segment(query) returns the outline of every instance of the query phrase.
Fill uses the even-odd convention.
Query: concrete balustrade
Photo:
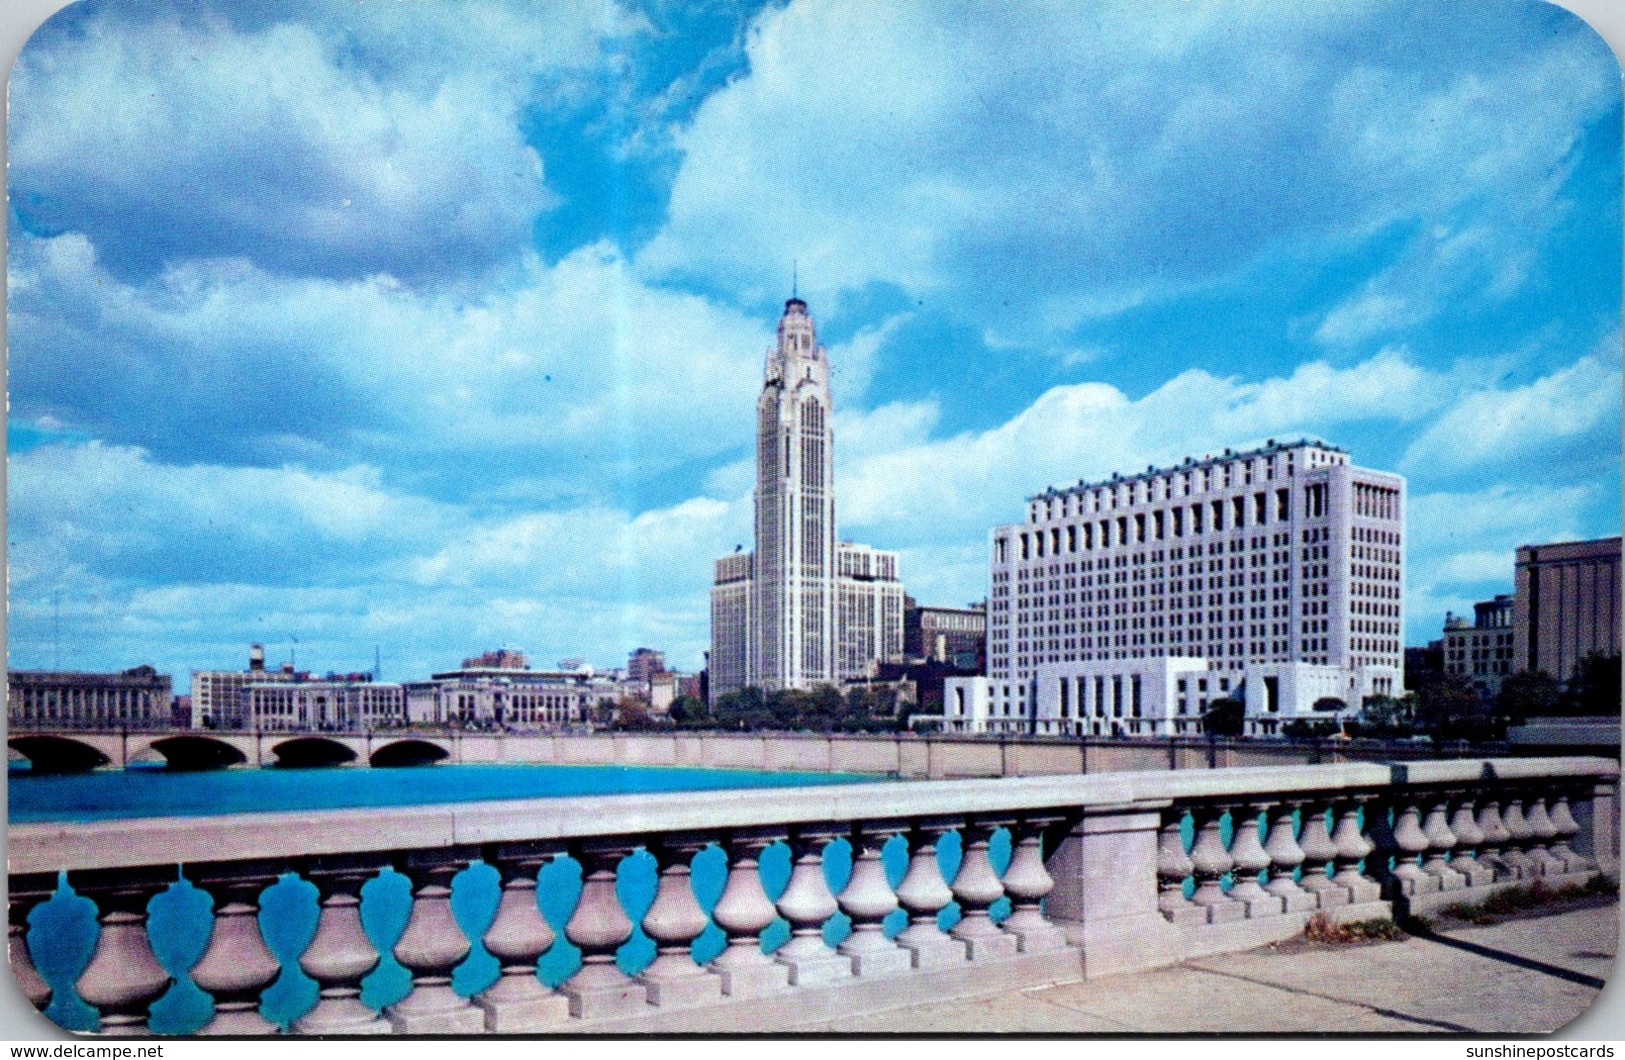
[[[290,870],[316,886],[317,928],[297,964],[317,985],[318,1001],[288,1028],[294,1034],[766,1031],[892,1007],[1139,970],[1291,938],[1316,914],[1341,922],[1429,910],[1539,878],[1556,887],[1617,870],[1617,765],[1605,759],[1545,759],[1280,767],[539,800],[399,809],[23,826],[11,829],[10,949],[19,980],[37,1006],[50,992],[31,970],[28,914],[53,893],[58,872],[98,909],[99,939],[75,987],[109,1034],[144,1033],[150,1007],[172,984],[147,939],[147,903],[183,875],[212,899],[213,928],[203,955],[186,974],[215,1004],[204,1033],[271,1034],[279,1029],[258,1011],[262,994],[281,971],[258,929],[260,893]],[[361,925],[362,886],[389,866],[411,883],[411,913],[391,952],[413,979],[408,993],[380,1013],[362,1002],[360,984],[382,959]],[[477,860],[493,867],[501,882],[494,914],[479,939],[501,966],[496,981],[470,997],[454,989],[454,972],[475,947],[450,909],[454,879]],[[536,966],[559,940],[537,905],[543,867],[567,856],[581,867],[582,890],[562,929],[583,963],[556,991],[541,983]],[[653,901],[640,920],[657,953],[643,969],[624,963],[635,927],[615,887],[628,858],[653,856],[658,877]],[[708,912],[693,891],[692,864],[714,844],[729,866],[721,896]],[[781,841],[791,852],[791,875],[776,900],[762,884],[761,858]],[[826,858],[850,844],[853,869],[837,896],[826,877]],[[727,944],[712,960],[696,960],[694,943],[714,922]],[[957,873],[944,877],[938,848],[953,835],[962,849]],[[907,844],[907,868],[894,886],[882,854]],[[781,915],[791,939],[771,952],[765,939]],[[829,934],[837,910],[852,922],[848,936]],[[992,849],[1008,835],[1011,855],[1001,871]],[[938,917],[953,902],[961,915],[945,932]]]

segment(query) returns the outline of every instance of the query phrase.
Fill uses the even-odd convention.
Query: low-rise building
[[[326,679],[250,684],[240,692],[253,728],[262,731],[301,731],[350,732],[399,727],[407,722],[403,685],[372,682],[363,675],[342,675],[333,675]]]
[[[1489,697],[1497,693],[1503,680],[1514,671],[1514,603],[1511,596],[1504,594],[1474,605],[1475,616],[1471,624],[1464,618],[1447,612],[1442,643],[1444,673],[1469,679],[1481,696]]]
[[[294,668],[289,664],[277,670],[267,670],[263,645],[255,644],[250,647],[249,665],[247,671],[227,671],[211,670],[193,671],[191,677],[191,728],[237,730],[251,728],[251,721],[242,692],[248,685],[288,682],[294,681]]]
[[[56,728],[109,730],[167,728],[172,726],[172,683],[170,675],[158,673],[152,666],[142,665],[117,673],[101,673],[50,671],[8,671],[8,724],[14,728]]]
[[[551,671],[496,667],[466,668],[433,674],[428,681],[409,682],[404,685],[406,715],[410,724],[532,731],[554,729],[586,722],[599,704],[613,705],[624,690],[619,682],[595,677],[589,668]]]
[[[903,651],[906,658],[953,664],[956,668],[985,673],[987,618],[985,602],[966,608],[955,608],[919,605],[912,597],[905,597],[903,625]]]

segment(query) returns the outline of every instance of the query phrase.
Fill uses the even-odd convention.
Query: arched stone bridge
[[[349,765],[386,767],[462,761],[458,736],[411,732],[386,733],[230,732],[208,731],[99,732],[45,730],[14,732],[8,736],[9,749],[28,759],[34,771],[50,773],[79,772],[106,767],[115,768],[144,763],[165,764],[172,769],[204,770],[239,766],[271,766],[294,767]]]

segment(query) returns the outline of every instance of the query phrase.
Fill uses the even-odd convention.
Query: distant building
[[[524,652],[511,648],[502,648],[491,651],[487,651],[479,656],[465,659],[462,664],[464,669],[483,668],[512,669],[527,669],[527,664]]]
[[[920,605],[910,597],[905,597],[903,628],[903,654],[907,659],[951,663],[961,669],[985,672],[987,615],[985,602],[963,609]]]
[[[1443,638],[1429,642],[1425,647],[1412,646],[1404,648],[1404,690],[1415,691],[1423,687],[1431,677],[1444,674],[1444,643]]]
[[[753,685],[767,690],[804,689],[868,676],[874,663],[901,656],[902,590],[897,578],[897,554],[837,540],[833,464],[832,403],[829,386],[830,367],[804,300],[787,300],[774,349],[769,352],[757,408],[754,549],[717,560],[711,604],[712,634],[709,691],[715,697]]]
[[[172,683],[170,675],[158,673],[152,666],[142,665],[117,673],[98,673],[47,671],[8,671],[8,722],[13,728],[132,729],[169,728],[172,724]]]
[[[1543,671],[1560,681],[1569,681],[1582,657],[1593,652],[1613,657],[1620,655],[1620,536],[1596,540],[1523,546],[1516,550],[1513,619],[1513,672]]]
[[[586,722],[595,706],[614,703],[623,690],[617,682],[593,677],[590,669],[545,671],[479,666],[433,674],[428,681],[407,682],[404,687],[406,717],[410,724],[537,731],[555,729]]]
[[[357,675],[346,675],[341,679],[308,680],[249,684],[241,692],[252,728],[263,731],[304,731],[351,732],[404,726],[407,720],[403,686],[398,684],[374,683]]]
[[[665,716],[678,695],[678,675],[671,672],[661,672],[651,675],[648,683],[648,700],[650,713],[657,716]]]
[[[255,644],[250,647],[249,666],[246,671],[193,671],[191,678],[191,699],[192,713],[190,727],[196,729],[246,729],[251,727],[247,706],[241,693],[249,684],[262,684],[294,681],[295,674],[291,665],[274,671],[266,669],[263,645]]]
[[[947,729],[1114,735],[1194,733],[1214,698],[1241,698],[1250,734],[1274,734],[1289,719],[1326,717],[1313,704],[1331,697],[1356,710],[1367,694],[1398,694],[1403,680],[1404,479],[1351,465],[1345,451],[1319,442],[1274,443],[1256,449],[1050,490],[1029,498],[1026,523],[996,527],[991,536],[987,677],[948,680]]]
[[[1507,595],[1498,595],[1492,600],[1474,604],[1475,618],[1471,624],[1464,618],[1447,613],[1442,644],[1444,673],[1469,679],[1482,696],[1494,696],[1503,681],[1513,670],[1513,598]]]
[[[665,672],[666,668],[664,653],[645,647],[641,647],[628,654],[627,679],[634,682],[647,683],[653,675]]]

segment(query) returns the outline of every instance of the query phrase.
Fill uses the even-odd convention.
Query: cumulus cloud
[[[25,49],[12,75],[9,153],[13,208],[35,231],[80,231],[91,237],[121,276],[145,277],[189,256],[239,257],[279,274],[359,277],[377,273],[416,279],[455,277],[509,259],[528,242],[531,223],[549,203],[543,161],[522,136],[519,119],[538,77],[582,75],[596,64],[602,38],[637,27],[614,6],[550,4],[530,10],[480,0],[434,5],[352,4],[323,16],[304,5],[201,17],[190,5],[139,11],[98,2],[60,16]]]
[[[1109,3],[1074,9],[959,8],[946,18],[939,4],[791,4],[759,16],[748,46],[749,72],[712,96],[678,137],[685,158],[672,190],[669,224],[639,260],[661,274],[705,277],[749,293],[765,290],[784,259],[796,254],[824,291],[848,291],[887,281],[916,294],[951,292],[1002,333],[1036,335],[1213,280],[1275,249],[1315,240],[1355,240],[1396,222],[1443,223],[1469,201],[1499,212],[1553,178],[1586,124],[1617,104],[1619,87],[1604,45],[1578,21],[1557,12],[1539,46],[1520,54],[1501,39],[1506,24],[1532,18],[1504,4],[1492,17],[1410,8],[1398,19],[1385,3],[1339,4],[1335,18],[1319,6]],[[1328,335],[1424,312],[1392,297],[1346,310]],[[1352,65],[1341,56],[1378,31],[1393,43]],[[1547,225],[1550,214],[1514,211],[1518,220]],[[829,77],[832,69],[863,69],[864,78]],[[1448,281],[1458,291],[1477,272]]]
[[[442,291],[419,291],[380,276],[350,281],[277,277],[241,261],[199,263],[171,270],[154,284],[126,285],[102,268],[87,238],[71,234],[49,239],[21,238],[13,245],[12,373],[17,415],[49,415],[116,443],[140,445],[169,460],[228,459],[251,462],[366,459],[397,475],[422,475],[441,467],[441,492],[476,488],[496,461],[503,477],[548,465],[581,487],[606,471],[637,478],[732,447],[721,425],[749,422],[767,325],[692,295],[643,285],[608,244],[588,246],[550,267],[529,256],[515,286],[468,298]]]
[[[1468,393],[1423,431],[1408,447],[1401,466],[1436,474],[1456,472],[1486,465],[1508,465],[1567,453],[1588,465],[1615,460],[1619,454],[1621,377],[1617,336],[1610,342],[1615,351],[1586,355],[1571,364],[1523,386],[1510,389],[1488,388]]]

